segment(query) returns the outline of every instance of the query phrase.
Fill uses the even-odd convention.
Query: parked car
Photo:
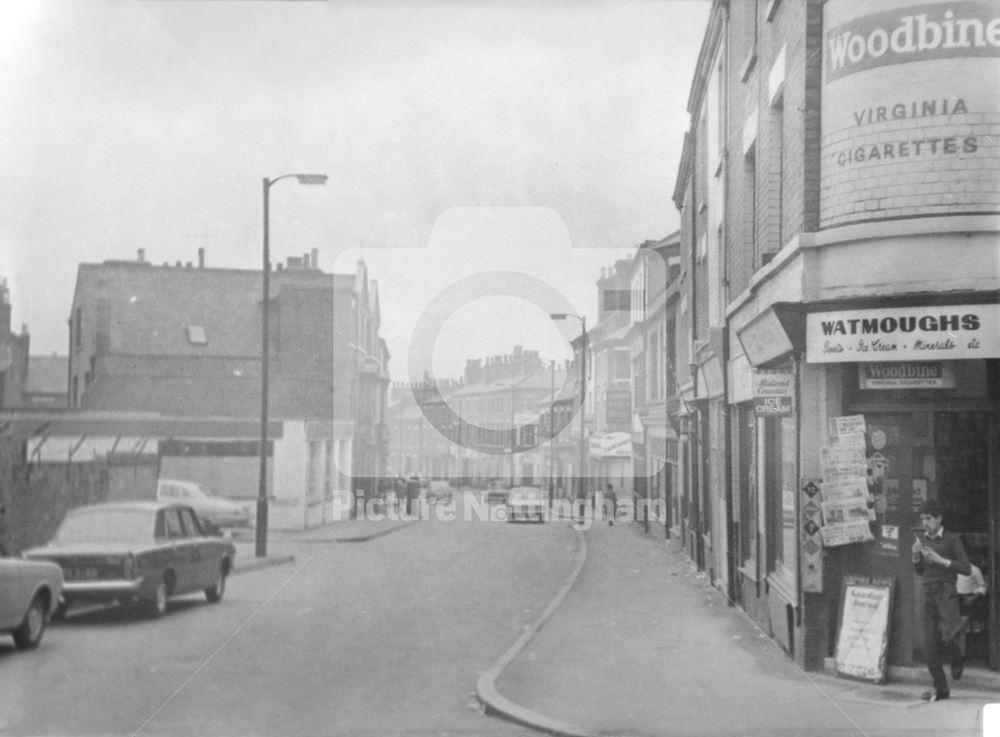
[[[509,490],[505,481],[501,479],[494,479],[488,482],[485,496],[487,504],[502,503],[506,503],[509,494]]]
[[[230,540],[205,534],[191,506],[168,502],[133,501],[88,505],[69,510],[52,540],[45,546],[25,551],[24,557],[30,560],[44,560],[59,564],[63,577],[61,615],[76,602],[85,601],[143,605],[152,616],[163,616],[170,597],[203,591],[209,602],[219,602],[224,595],[227,578],[233,567],[236,549]]]
[[[57,608],[63,583],[62,571],[57,565],[47,562],[26,560],[17,558],[3,557],[0,561],[0,634],[11,634],[17,649],[29,649],[37,647],[42,640],[48,621]]]
[[[516,487],[509,492],[506,504],[507,522],[514,522],[518,520],[536,520],[544,523],[547,504],[547,494],[539,487]]]
[[[208,532],[224,528],[252,528],[252,516],[247,507],[233,501],[214,495],[200,483],[185,480],[159,479],[157,486],[157,500],[176,502],[189,505],[195,512]]]
[[[450,503],[453,498],[453,490],[451,484],[445,480],[432,480],[428,482],[426,493],[427,500],[433,502],[443,502]]]

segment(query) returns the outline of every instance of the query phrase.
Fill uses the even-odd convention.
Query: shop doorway
[[[980,568],[987,583],[987,595],[966,607],[968,619],[967,644],[969,667],[999,668],[998,646],[997,597],[1000,575],[997,569],[997,518],[995,463],[999,456],[995,413],[983,411],[945,411],[932,409],[897,412],[873,412],[857,407],[866,416],[869,463],[874,467],[875,493],[881,497],[881,509],[873,526],[876,539],[857,560],[850,561],[848,567],[873,575],[891,577],[901,584],[892,616],[891,663],[910,664],[923,660],[919,631],[921,592],[910,563],[911,530],[919,530],[919,508],[926,499],[938,499],[943,507],[945,528],[960,534],[970,558]]]
[[[944,509],[947,528],[960,533],[970,561],[980,569],[987,584],[987,596],[962,595],[962,609],[967,631],[967,659],[970,665],[998,668],[998,660],[996,644],[998,631],[995,613],[997,575],[996,566],[996,505],[990,492],[990,450],[995,441],[991,428],[991,414],[984,412],[934,412],[933,417],[934,459],[934,478],[937,497]]]

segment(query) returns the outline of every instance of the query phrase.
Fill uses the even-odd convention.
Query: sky
[[[283,180],[270,191],[270,249],[274,263],[318,248],[321,269],[351,272],[361,257],[378,283],[393,380],[460,375],[465,359],[507,353],[517,344],[553,359],[566,358],[580,321],[553,322],[546,313],[569,312],[595,320],[599,270],[633,254],[637,244],[672,233],[680,222],[671,197],[688,117],[686,102],[710,6],[709,0],[352,2],[236,0],[22,0],[0,4],[0,202],[0,274],[10,285],[14,330],[27,323],[33,354],[66,353],[68,318],[78,264],[134,258],[139,247],[154,264],[196,261],[198,248],[205,248],[208,267],[261,268],[262,178],[302,171],[329,175],[324,187]]]

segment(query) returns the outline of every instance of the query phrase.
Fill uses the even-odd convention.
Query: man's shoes
[[[921,693],[921,700],[932,702],[949,699],[950,697],[950,692],[946,691],[942,692],[932,690]]]
[[[952,678],[956,681],[960,679],[964,671],[964,659],[958,659],[960,660],[953,661],[951,665],[951,672]]]

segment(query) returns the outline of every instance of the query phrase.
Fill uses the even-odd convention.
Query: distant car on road
[[[252,526],[252,516],[245,506],[213,494],[202,484],[185,480],[159,479],[157,486],[157,499],[161,501],[178,502],[192,507],[208,533],[223,528],[248,528]]]
[[[164,615],[169,597],[203,591],[209,602],[219,602],[224,595],[227,578],[233,567],[236,549],[230,540],[205,534],[191,506],[166,502],[133,501],[88,505],[69,510],[49,545],[25,551],[24,558],[55,563],[63,570],[62,604],[57,614],[61,615],[75,602],[117,602],[124,605],[142,604],[153,617]]]
[[[427,484],[426,493],[426,497],[429,502],[451,502],[453,498],[453,490],[451,484],[446,480],[430,480]]]
[[[502,503],[506,503],[509,494],[509,490],[505,481],[501,479],[494,479],[488,482],[485,497],[487,504]]]
[[[32,561],[17,558],[3,557],[0,561],[0,634],[11,634],[17,648],[23,650],[37,647],[42,639],[49,619],[57,608],[63,583],[62,570],[56,565],[48,562]]]
[[[516,487],[510,490],[506,503],[507,521],[512,522],[519,520],[536,520],[544,523],[547,504],[547,494],[539,487]]]

